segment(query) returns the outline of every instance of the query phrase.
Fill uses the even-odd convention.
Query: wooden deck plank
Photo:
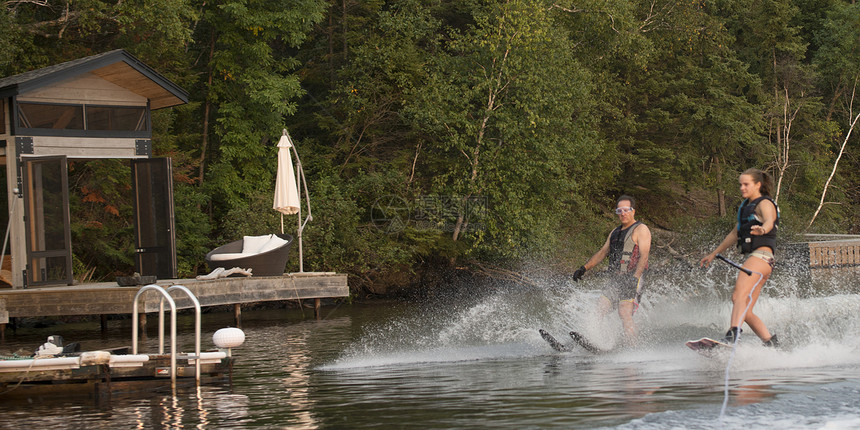
[[[156,283],[165,289],[173,285],[183,285],[196,296],[202,307],[272,301],[303,299],[348,297],[349,293],[346,274],[316,273],[287,274],[281,277],[224,278],[213,280],[182,279],[176,280],[161,280]],[[7,323],[9,317],[23,317],[112,314],[131,314],[135,296],[141,287],[120,287],[113,283],[96,283],[79,285],[23,289],[0,290],[0,309],[6,313],[0,312],[0,323]],[[157,312],[162,296],[155,291],[148,291],[139,298],[139,310],[146,312]],[[178,309],[193,308],[193,302],[183,293],[175,290],[172,295]],[[169,312],[169,307],[165,304],[165,310]]]

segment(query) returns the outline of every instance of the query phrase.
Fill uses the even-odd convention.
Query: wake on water
[[[544,328],[566,344],[574,345],[567,334],[570,330],[579,331],[600,349],[613,349],[620,341],[621,326],[617,315],[611,314],[601,320],[595,311],[601,288],[597,282],[565,283],[548,282],[541,287],[505,286],[482,289],[475,285],[475,295],[456,303],[438,302],[422,304],[414,313],[366,330],[365,334],[332,362],[318,368],[324,371],[347,371],[370,367],[407,366],[482,360],[504,360],[556,354],[540,336],[537,329]],[[758,373],[762,371],[787,371],[792,378],[791,369],[835,367],[853,369],[860,365],[860,317],[860,295],[852,292],[823,295],[811,294],[795,278],[774,278],[768,282],[754,310],[782,340],[782,348],[776,350],[764,347],[751,331],[744,332],[730,370],[733,374]],[[734,273],[727,271],[716,276],[692,276],[681,280],[668,278],[653,280],[635,317],[639,329],[640,346],[596,357],[576,347],[570,354],[617,363],[631,362],[651,373],[718,371],[726,366],[726,360],[708,360],[683,346],[685,340],[721,336],[725,331],[731,308],[730,297]],[[781,397],[765,406],[758,404],[733,407],[723,423],[729,427],[749,426],[803,428],[825,424],[828,428],[851,428],[860,426],[860,406],[843,399],[858,399],[856,382],[815,385],[817,399],[798,394]],[[693,410],[668,411],[650,414],[625,424],[626,428],[713,428],[714,412],[711,407],[707,414]],[[776,402],[786,403],[777,413],[766,413]],[[795,405],[810,406],[793,414]]]
[[[478,291],[469,299],[457,303],[437,302],[421,304],[415,312],[377,327],[369,327],[360,340],[349,347],[337,360],[322,367],[325,371],[341,368],[501,358],[546,354],[552,351],[537,332],[542,327],[563,342],[569,342],[568,331],[577,330],[602,349],[613,349],[620,342],[621,324],[614,312],[600,320],[595,307],[601,294],[596,283],[562,283],[540,288],[513,286]],[[752,370],[769,365],[750,354],[780,354],[780,366],[823,366],[858,362],[852,357],[860,346],[860,319],[856,316],[860,305],[860,294],[803,297],[782,289],[778,279],[772,279],[767,285],[754,310],[782,340],[783,348],[777,351],[760,348],[758,338],[749,330],[742,333],[737,368]],[[716,282],[701,278],[698,285],[685,284],[681,287],[671,279],[650,286],[635,317],[641,344],[635,351],[638,355],[682,350],[684,341],[705,336],[718,337],[725,332],[731,309],[729,288],[716,287]]]

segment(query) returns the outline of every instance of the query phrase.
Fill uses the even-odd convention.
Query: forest
[[[313,216],[305,231],[304,270],[345,272],[355,293],[382,293],[416,282],[428,268],[453,268],[510,276],[530,270],[572,271],[600,245],[616,221],[610,210],[621,193],[638,199],[637,217],[655,229],[656,253],[668,251],[673,237],[716,244],[733,224],[739,202],[738,173],[755,166],[772,174],[785,238],[807,233],[860,233],[860,94],[860,4],[846,0],[238,0],[6,0],[0,8],[0,76],[8,76],[121,47],[191,93],[189,104],[153,112],[153,152],[173,159],[179,276],[207,273],[203,256],[214,247],[245,235],[280,231],[280,215],[272,209],[278,138],[287,128],[298,149],[308,182]],[[132,207],[128,163],[119,160],[71,161],[73,242],[88,244],[73,250],[76,277],[106,281],[133,271]],[[295,216],[288,216],[284,224],[295,227]]]

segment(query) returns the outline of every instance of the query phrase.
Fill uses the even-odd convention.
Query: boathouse
[[[165,278],[176,278],[176,261],[171,164],[169,158],[152,158],[151,111],[187,103],[188,93],[124,50],[119,49],[0,79],[0,163],[6,167],[6,194],[10,216],[8,228],[11,259],[9,283],[15,288],[50,285],[73,285],[67,166],[67,159],[131,159],[134,202],[135,263],[138,273]]]
[[[134,296],[141,286],[123,287],[112,281],[76,285],[73,276],[67,165],[68,160],[127,159],[131,164],[131,184],[134,204],[135,268],[140,275],[156,277],[159,285],[184,285],[198,298],[201,306],[233,305],[238,324],[241,304],[249,302],[315,299],[315,314],[319,316],[320,298],[345,297],[349,294],[346,275],[329,272],[303,272],[290,274],[204,280],[177,278],[171,159],[153,157],[151,111],[188,103],[188,93],[124,50],[119,49],[0,79],[0,165],[5,166],[6,182],[5,195],[9,210],[8,243],[0,272],[7,288],[0,289],[0,339],[9,318],[69,315],[102,315],[103,328],[107,314],[131,314]],[[158,312],[162,299],[154,295],[141,301],[139,309],[144,312]],[[193,307],[193,302],[184,298],[176,298],[177,308]]]

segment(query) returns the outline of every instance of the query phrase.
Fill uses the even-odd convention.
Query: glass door
[[[131,163],[135,218],[135,261],[137,272],[143,275],[154,275],[160,279],[176,279],[176,256],[171,158],[153,158],[151,159],[133,159]]]
[[[27,286],[52,285],[61,284],[72,285],[73,283],[67,164],[65,156],[23,158],[21,162],[24,197],[27,258],[25,282]]]

